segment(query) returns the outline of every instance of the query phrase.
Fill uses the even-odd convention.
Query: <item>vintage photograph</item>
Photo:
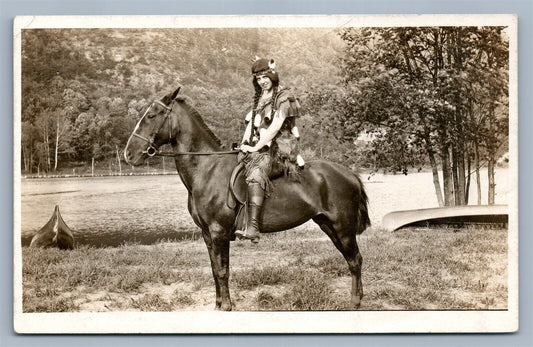
[[[218,16],[16,17],[14,38],[15,84],[15,242],[15,330],[20,333],[133,332],[151,333],[360,332],[509,332],[518,329],[518,210],[516,17],[511,15],[417,16]],[[384,323],[378,327],[369,324],[368,319]]]

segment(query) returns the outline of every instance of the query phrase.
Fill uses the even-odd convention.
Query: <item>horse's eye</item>
[[[147,118],[151,119],[155,117],[157,115],[154,113],[148,113],[147,116]]]

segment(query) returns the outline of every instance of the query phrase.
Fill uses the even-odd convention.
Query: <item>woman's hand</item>
[[[244,144],[240,146],[240,151],[246,153],[250,152],[254,152],[258,150],[254,147],[247,145]]]

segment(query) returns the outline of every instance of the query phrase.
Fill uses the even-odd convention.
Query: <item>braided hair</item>
[[[261,95],[262,90],[256,88],[253,101],[252,117],[252,121],[257,113],[257,109]],[[272,118],[274,114],[275,108],[275,103],[278,90],[278,85],[274,85],[273,88],[270,106],[271,104],[271,111],[270,118]]]
[[[251,140],[255,134],[256,130],[254,123],[255,117],[257,113],[257,109],[262,92],[262,88],[258,85],[255,75],[253,81],[255,92],[253,101],[252,116],[250,121],[252,122],[252,129],[249,142],[251,142]],[[271,106],[270,121],[273,118],[275,110],[275,105],[276,97],[278,92],[279,80],[273,80],[271,79],[273,87],[272,88],[272,93],[270,105]]]

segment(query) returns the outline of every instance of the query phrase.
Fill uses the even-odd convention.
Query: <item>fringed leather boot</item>
[[[259,183],[249,183],[248,186],[248,206],[247,217],[246,230],[243,232],[239,230],[236,231],[235,234],[238,238],[246,239],[250,239],[254,243],[258,243],[260,236],[260,217],[262,209],[264,198],[264,191]]]

